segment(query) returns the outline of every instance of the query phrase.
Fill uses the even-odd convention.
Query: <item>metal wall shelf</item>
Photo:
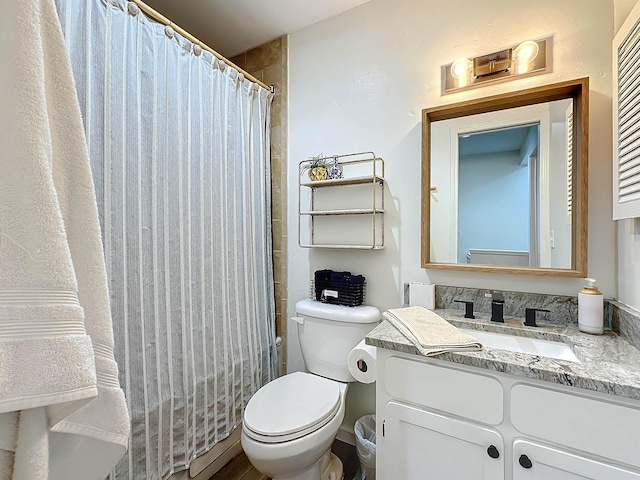
[[[298,241],[300,246],[304,248],[376,250],[384,248],[384,161],[372,152],[365,152],[342,155],[334,155],[320,159],[333,162],[336,158],[345,178],[311,181],[303,180],[303,176],[310,167],[312,159],[299,162],[298,229]],[[371,216],[370,232],[357,232],[353,229],[349,232],[342,230],[344,234],[357,233],[370,238],[370,242],[349,243],[340,241],[333,242],[317,241],[316,229],[323,227],[316,222],[316,218],[340,217],[341,216]],[[327,187],[353,187],[357,189],[371,188],[370,199],[365,202],[370,206],[353,208],[327,208],[319,204],[317,196],[318,192],[322,191]],[[307,239],[303,241],[303,231],[308,227],[302,225],[302,217],[309,217]],[[344,198],[341,205],[348,205],[352,199],[351,195],[344,194],[339,198]],[[306,204],[303,211],[303,189],[309,189],[305,199]],[[369,169],[369,174],[363,174],[366,169]],[[351,171],[358,173],[350,176]]]
[[[380,214],[385,212],[379,209],[347,209],[343,210],[320,210],[304,212],[300,212],[300,215],[350,215],[373,214],[373,213]]]
[[[340,249],[363,250],[377,250],[384,249],[384,246],[380,245],[376,246],[364,245],[350,245],[328,244],[315,244],[313,245],[301,245],[302,247],[307,248],[330,249]]]
[[[371,176],[360,176],[351,178],[333,179],[305,182],[301,182],[300,186],[312,187],[314,188],[336,186],[355,185],[376,182],[380,183],[384,183],[383,177],[375,175]],[[328,157],[331,158],[336,158],[334,157]]]

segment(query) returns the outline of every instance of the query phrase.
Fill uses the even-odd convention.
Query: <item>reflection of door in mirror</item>
[[[571,268],[571,185],[569,157],[566,152],[572,152],[571,136],[567,134],[567,111],[572,112],[572,99],[567,99],[523,107],[440,121],[432,124],[431,147],[431,259],[435,262],[526,267]]]
[[[540,263],[533,250],[538,237],[538,217],[536,203],[539,198],[536,194],[536,182],[538,167],[537,157],[539,123],[476,132],[460,133],[458,155],[458,238],[457,263],[495,264],[519,266],[536,266]]]

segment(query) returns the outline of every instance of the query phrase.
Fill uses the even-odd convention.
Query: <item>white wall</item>
[[[428,281],[440,284],[575,295],[583,281],[576,279],[437,271],[420,268],[420,185],[421,109],[584,76],[590,77],[589,270],[607,297],[615,296],[615,231],[611,216],[611,45],[614,23],[613,2],[606,0],[542,0],[525,3],[508,0],[484,0],[478,3],[467,0],[373,0],[361,6],[290,35],[289,42],[289,159],[289,235],[288,290],[291,317],[296,300],[307,296],[312,272],[320,268],[348,269],[367,276],[367,301],[383,310],[399,305],[403,281]],[[302,250],[297,246],[297,162],[313,155],[354,152],[372,150],[386,160],[387,196],[385,250],[371,252]],[[440,67],[460,57],[489,53],[524,40],[554,35],[553,73],[442,97]],[[289,371],[303,368],[293,323],[289,322]],[[372,389],[359,391],[361,408],[374,410]]]
[[[614,0],[614,8],[615,26],[614,31],[617,32],[626,19],[633,8],[636,4],[638,0]]]
[[[640,219],[630,219],[626,220],[618,221],[618,299],[622,302],[636,309],[640,310]]]
[[[640,310],[640,219],[618,221],[618,297],[621,302]],[[615,30],[617,31],[627,17],[631,10],[636,4],[636,0],[615,0]]]

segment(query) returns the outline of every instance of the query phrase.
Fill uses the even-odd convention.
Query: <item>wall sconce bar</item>
[[[552,36],[539,40],[529,40],[497,52],[470,58],[460,58],[448,65],[442,66],[442,77],[443,94],[452,93],[487,84],[551,72],[551,58]]]

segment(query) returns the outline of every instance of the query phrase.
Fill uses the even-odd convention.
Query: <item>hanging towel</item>
[[[0,478],[17,478],[25,472],[26,478],[39,479],[43,473],[49,479],[103,479],[126,450],[129,431],[129,418],[113,354],[113,337],[102,243],[84,133],[69,61],[53,0],[20,0],[0,3],[0,419]],[[42,418],[47,428],[42,431]]]
[[[44,406],[15,412],[0,414],[0,480],[48,480],[49,472],[47,415]]]
[[[405,308],[391,309],[383,313],[383,317],[393,325],[408,339],[414,344],[423,355],[430,356],[452,351],[478,351],[482,349],[482,345],[478,340],[453,326],[437,314],[421,306],[414,306]]]

